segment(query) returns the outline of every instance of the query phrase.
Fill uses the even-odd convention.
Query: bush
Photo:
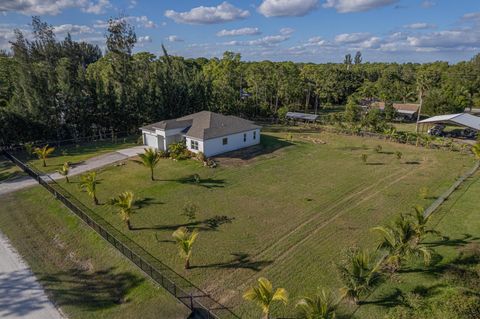
[[[204,162],[206,161],[206,157],[204,153],[202,152],[198,152],[196,155],[196,157],[199,161]]]
[[[186,146],[185,142],[181,141],[182,142],[174,143],[170,144],[168,148],[168,152],[171,158],[177,160],[183,160],[192,157],[192,152],[189,151]]]
[[[403,155],[402,152],[398,151],[396,151],[395,154],[397,159],[400,160],[401,160]]]
[[[368,155],[366,154],[362,154],[361,157],[363,163],[366,163],[368,159]]]
[[[192,203],[186,203],[184,207],[183,206],[183,211],[181,215],[185,216],[189,222],[194,222],[196,219],[196,215],[199,209],[198,206]]]
[[[380,153],[382,150],[383,149],[381,145],[377,145],[378,146],[375,146],[374,150],[376,151],[374,152]]]
[[[429,188],[425,186],[423,187],[421,187],[419,191],[419,197],[422,199],[427,199],[429,196]]]

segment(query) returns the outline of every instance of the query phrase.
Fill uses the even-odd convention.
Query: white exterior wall
[[[161,150],[165,150],[164,145],[164,139],[163,137],[149,131],[143,130],[142,131],[143,141],[143,145],[150,146],[152,146],[156,148]],[[148,145],[147,143],[147,139],[148,137],[152,137],[156,139],[156,145]]]
[[[208,157],[231,151],[258,144],[260,143],[260,129],[253,130],[212,139],[204,140],[202,147],[204,154]],[[228,138],[228,144],[223,146],[223,138]],[[256,139],[253,139],[253,132],[256,131]],[[244,134],[246,134],[246,140],[244,143]],[[199,150],[200,148],[200,142],[199,144]]]
[[[195,153],[202,152],[205,154],[204,147],[204,142],[203,140],[187,137],[186,138],[186,143],[187,149]],[[198,142],[198,150],[191,149],[191,141],[193,140]]]

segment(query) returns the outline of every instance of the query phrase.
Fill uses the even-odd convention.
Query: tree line
[[[32,17],[32,39],[28,39],[19,29],[15,31],[15,40],[11,42],[11,52],[0,52],[0,144],[4,144],[51,139],[73,139],[94,135],[113,135],[119,132],[134,131],[141,125],[202,110],[208,110],[251,118],[272,118],[287,110],[307,111],[318,110],[331,106],[376,99],[386,101],[423,102],[423,113],[430,115],[459,112],[468,107],[480,106],[480,54],[469,61],[452,64],[441,62],[423,64],[409,63],[363,63],[361,53],[345,56],[344,63],[321,64],[265,61],[257,62],[243,62],[239,53],[225,52],[222,58],[200,58],[190,59],[169,55],[164,48],[161,57],[148,52],[132,53],[137,40],[134,29],[122,18],[111,18],[105,34],[106,48],[104,54],[97,45],[74,41],[69,34],[62,41],[56,38],[53,27],[37,17]]]

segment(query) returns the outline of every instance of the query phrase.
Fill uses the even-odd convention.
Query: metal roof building
[[[480,117],[475,116],[471,114],[465,113],[458,113],[460,114],[455,114],[435,116],[421,121],[418,123],[423,124],[448,124],[462,126],[466,127],[480,131]]]
[[[287,112],[286,117],[288,119],[300,120],[309,121],[316,121],[319,116],[320,115],[304,113],[296,112]]]

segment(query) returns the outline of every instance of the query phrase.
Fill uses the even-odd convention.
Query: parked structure
[[[423,120],[418,123],[423,124],[439,124],[459,126],[464,127],[478,131],[480,131],[480,117],[471,114],[465,113],[461,113],[457,114],[442,115],[436,116]]]
[[[300,121],[314,123],[317,119],[320,116],[316,114],[301,113],[299,112],[287,112],[286,117],[287,120]]]
[[[202,152],[208,157],[254,145],[260,143],[260,133],[261,127],[248,120],[233,116],[227,116],[207,111],[203,111],[175,119],[167,120],[145,126],[140,128],[142,132],[144,145],[152,147],[161,150],[167,150],[169,145],[181,141],[185,141],[187,148],[194,153]]]
[[[393,107],[397,112],[397,114],[401,117],[406,120],[411,120],[415,119],[418,113],[420,105],[419,104],[409,103],[393,103]],[[382,111],[385,109],[385,102],[374,102],[367,106],[367,108],[374,109],[378,109]]]

